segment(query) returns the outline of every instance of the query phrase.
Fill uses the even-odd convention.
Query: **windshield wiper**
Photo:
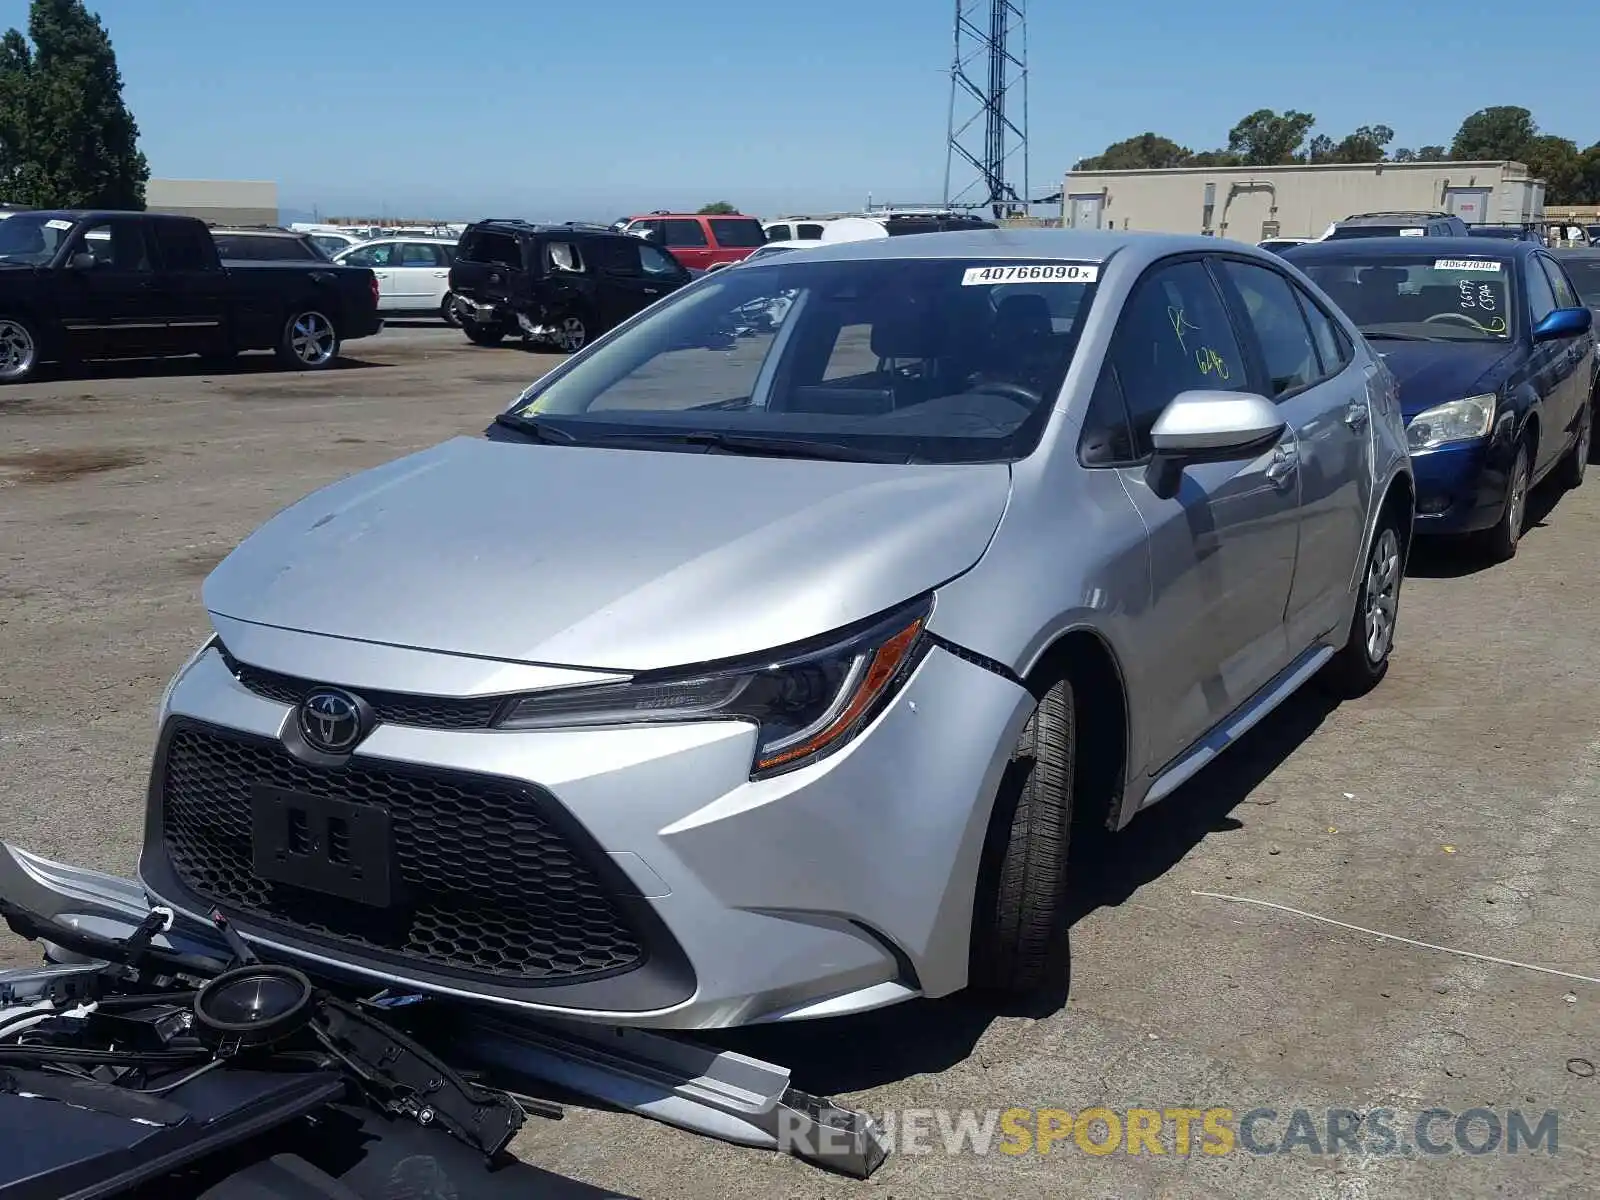
[[[575,444],[579,441],[575,435],[548,422],[510,412],[502,412],[495,415],[493,423],[527,435],[541,442],[557,444]]]
[[[1369,330],[1363,327],[1362,332],[1367,338],[1373,339],[1413,341],[1429,342],[1446,340],[1441,338],[1409,333]]]
[[[629,436],[627,440],[637,442],[664,442],[703,446],[708,450],[743,455],[804,458],[840,461],[905,463],[911,460],[905,454],[870,450],[839,443],[710,430],[695,430],[682,433],[643,433]]]

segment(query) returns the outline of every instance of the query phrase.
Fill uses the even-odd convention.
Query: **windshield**
[[[72,221],[43,214],[16,214],[0,222],[0,261],[41,265],[50,261],[73,227]]]
[[[1093,265],[946,259],[822,261],[797,253],[738,270],[710,274],[523,394],[509,412],[558,429],[561,441],[663,444],[714,441],[719,437],[782,439],[770,452],[803,455],[809,443],[819,456],[930,462],[1000,461],[1023,457],[1036,445],[1077,343],[1099,269]]]
[[[1469,229],[1470,236],[1523,240],[1527,235],[1527,231],[1520,228],[1476,226]]]
[[[1510,336],[1512,264],[1487,257],[1453,259],[1431,256],[1361,256],[1353,250],[1348,256],[1297,263],[1369,336],[1437,340],[1507,340]]]

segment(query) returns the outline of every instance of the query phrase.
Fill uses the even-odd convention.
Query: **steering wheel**
[[[1454,322],[1465,324],[1476,329],[1481,332],[1489,332],[1489,330],[1475,319],[1464,313],[1448,311],[1426,317],[1423,323]]]
[[[979,382],[968,387],[970,391],[1000,395],[1017,401],[1030,408],[1041,404],[1043,399],[1041,394],[1023,385],[1009,381],[993,380]]]

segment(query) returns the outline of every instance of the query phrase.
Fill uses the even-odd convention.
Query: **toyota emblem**
[[[344,753],[352,749],[363,737],[365,724],[362,704],[351,694],[335,689],[322,688],[313,691],[302,701],[298,716],[299,729],[308,744],[314,749],[327,753]]]

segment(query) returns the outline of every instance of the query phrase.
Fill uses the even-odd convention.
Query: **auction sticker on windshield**
[[[962,286],[970,286],[1026,282],[1041,283],[1094,283],[1098,277],[1098,266],[1081,264],[1037,264],[1033,265],[1002,265],[969,268],[963,273]]]
[[[1502,268],[1502,262],[1493,260],[1442,259],[1434,261],[1433,270],[1482,271],[1500,272]]]
[[[70,230],[73,226],[73,222],[61,219],[50,219],[44,222],[46,228],[58,230]]]

